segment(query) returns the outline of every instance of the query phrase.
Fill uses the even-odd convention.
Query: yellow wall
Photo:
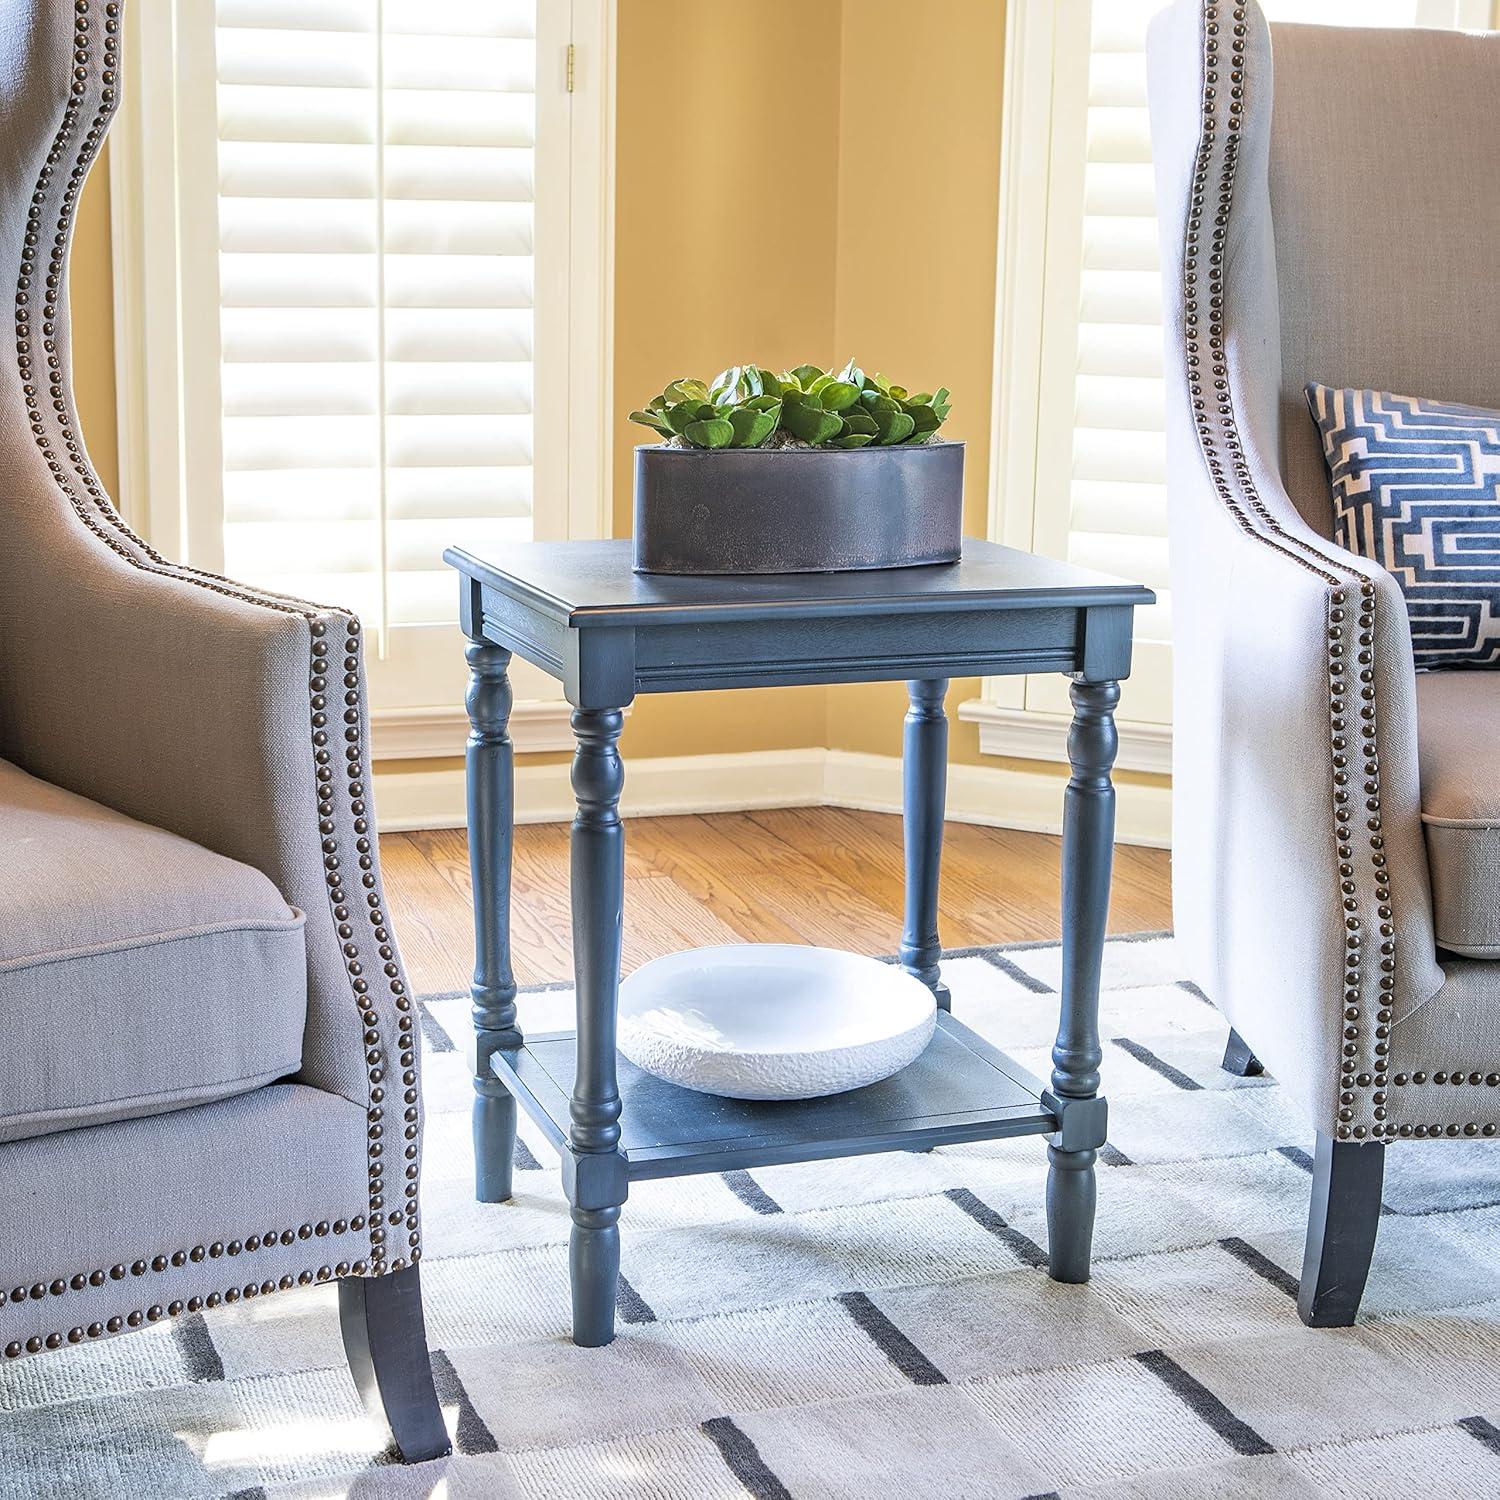
[[[1005,15],[1001,0],[943,0],[917,8],[900,0],[859,0],[843,8],[835,328],[836,355],[855,354],[866,369],[880,369],[911,389],[951,388],[955,403],[944,434],[965,442],[965,533],[986,533]],[[906,698],[902,684],[872,684],[829,691],[828,744],[836,749],[899,755]],[[979,761],[977,730],[954,719],[950,731],[950,758]],[[963,679],[951,685],[949,706],[979,694],[977,679]]]
[[[653,434],[624,420],[625,414],[682,374],[710,375],[744,357],[780,367],[833,356],[838,185],[840,5],[807,5],[804,0],[762,0],[753,11],[690,0],[627,0],[618,9],[616,161],[614,386],[617,410],[612,498],[615,535],[630,536],[633,447]],[[800,747],[825,743],[823,689],[642,697],[628,721],[622,748],[634,756]]]
[[[618,19],[614,377],[617,418],[613,475],[614,532],[630,532],[632,448],[644,432],[623,421],[625,412],[685,372],[707,375],[743,357],[773,366],[857,358],[914,387],[948,385],[955,393],[950,435],[967,441],[966,530],[983,533],[987,484],[1004,11],[1003,0],[937,0],[917,8],[900,0],[762,0],[753,11],[690,0],[625,0]],[[667,695],[639,700],[625,730],[625,749],[634,756],[825,746],[885,753],[898,751],[904,698],[899,684],[866,687],[777,689],[753,694]],[[112,491],[118,469],[107,177],[102,167],[92,175],[81,202],[72,269],[76,385],[85,432],[97,465]],[[973,727],[954,722],[954,758],[979,760]],[[954,685],[950,704],[978,691],[969,679]]]

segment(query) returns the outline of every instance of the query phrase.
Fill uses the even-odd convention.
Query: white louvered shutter
[[[1054,85],[1034,534],[1038,550],[1145,583],[1157,591],[1158,604],[1137,612],[1134,662],[1122,718],[1153,725],[1171,722],[1171,599],[1168,580],[1164,391],[1159,262],[1146,90],[1146,25],[1165,0],[1076,0],[1059,11]],[[1269,20],[1348,25],[1484,25],[1484,0],[1261,0]],[[1069,712],[1066,682],[1054,676],[1028,681],[1026,707],[1054,713]]]
[[[480,549],[533,535],[533,241],[536,126],[536,0],[217,0],[218,220],[224,567],[232,577],[359,611],[373,636],[390,701],[423,701],[421,685],[434,649],[454,657],[455,575],[440,562],[443,547],[455,543]]]

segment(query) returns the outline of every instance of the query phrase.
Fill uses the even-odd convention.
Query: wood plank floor
[[[681,947],[744,941],[811,942],[875,955],[896,950],[902,921],[902,849],[899,817],[833,808],[797,809],[627,820],[624,970]],[[949,822],[945,838],[939,929],[948,948],[1057,938],[1059,847],[1055,837]],[[467,990],[472,959],[472,917],[467,844],[463,831],[439,830],[383,835],[380,846],[388,895],[413,984],[423,993]],[[521,985],[570,979],[572,968],[567,825],[542,823],[516,829],[513,906],[513,962]],[[1117,846],[1110,931],[1162,930],[1171,924],[1167,852]]]

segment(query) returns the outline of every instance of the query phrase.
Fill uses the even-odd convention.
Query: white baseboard
[[[902,802],[901,759],[811,747],[806,749],[627,760],[621,812],[628,817],[823,805],[899,813]],[[1054,772],[950,764],[948,771],[947,817],[956,821],[1053,833],[1060,831],[1064,779]],[[465,817],[462,771],[383,773],[377,769],[374,778],[379,826],[386,831],[463,826]],[[1117,837],[1121,842],[1163,847],[1170,843],[1170,789],[1123,784],[1117,791]],[[568,765],[518,766],[516,773],[517,822],[567,821],[574,811]]]
[[[946,816],[952,821],[1056,834],[1061,831],[1065,777],[1056,773],[950,763],[947,772]],[[898,813],[902,805],[902,766],[899,758],[829,750],[824,804]],[[1155,847],[1170,847],[1171,792],[1169,787],[1117,785],[1116,841]]]
[[[443,708],[411,708],[377,709],[371,713],[371,739],[373,756],[377,761],[462,756],[469,730],[468,714],[462,706]],[[572,750],[571,706],[563,700],[516,701],[507,723],[517,752]]]
[[[988,755],[1067,763],[1067,738],[1071,720],[1069,715],[1003,707],[981,697],[958,704],[957,718],[978,724],[981,753]],[[1115,764],[1117,769],[1171,775],[1171,726],[1117,721],[1118,752]]]

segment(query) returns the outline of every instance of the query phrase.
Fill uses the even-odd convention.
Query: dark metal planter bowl
[[[951,562],[960,558],[964,443],[944,442],[914,446],[896,445],[848,450],[804,449],[678,449],[649,444],[636,447],[634,514],[634,567],[637,572],[686,575],[778,573],[875,569]]]

